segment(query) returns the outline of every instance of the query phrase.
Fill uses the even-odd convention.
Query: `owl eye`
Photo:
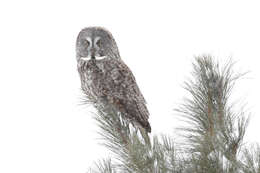
[[[87,40],[83,40],[83,44],[88,47],[90,44],[91,43]]]
[[[100,39],[98,41],[97,39],[96,45],[99,47],[101,47],[102,43]]]

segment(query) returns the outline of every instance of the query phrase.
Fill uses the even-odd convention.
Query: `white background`
[[[259,48],[260,42],[260,5],[255,1],[225,0],[221,1],[201,0],[159,1],[145,0],[118,1],[112,0],[84,0],[80,1],[54,0],[36,1],[30,0],[18,1],[11,0],[0,2],[0,145],[0,173],[85,173],[94,161],[107,156],[107,150],[99,145],[96,125],[91,116],[90,109],[80,105],[81,94],[79,77],[76,69],[75,50],[75,42],[78,32],[86,26],[104,26],[112,32],[117,42],[122,58],[132,70],[147,101],[151,116],[150,120],[154,134],[166,133],[173,134],[174,128],[181,125],[176,119],[173,109],[177,107],[186,93],[181,86],[190,73],[194,55],[211,54],[222,62],[231,57],[237,62],[236,71],[251,71],[244,79],[239,81],[234,91],[234,96],[247,102],[247,109],[252,115],[245,142],[260,142],[259,128],[260,118],[259,102],[260,94],[259,64],[260,54]]]

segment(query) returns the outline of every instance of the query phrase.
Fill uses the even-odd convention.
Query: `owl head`
[[[115,41],[111,33],[107,30],[103,28],[99,27],[88,27],[81,30],[77,38],[76,44],[76,48],[77,60],[79,60],[100,59],[108,57],[115,58],[120,58],[119,52]]]

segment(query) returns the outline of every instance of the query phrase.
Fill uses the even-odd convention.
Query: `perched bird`
[[[151,127],[148,121],[149,113],[147,109],[145,100],[141,92],[131,71],[120,57],[117,45],[111,33],[106,29],[99,27],[88,27],[81,30],[77,38],[76,45],[76,52],[77,66],[81,81],[81,86],[84,92],[86,92],[100,102],[104,103],[120,113],[131,122],[140,126],[145,129],[146,132],[151,132]]]

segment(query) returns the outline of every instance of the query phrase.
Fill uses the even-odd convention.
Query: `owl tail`
[[[151,127],[148,121],[143,127],[144,127],[147,132],[147,133],[151,133]]]
[[[137,121],[140,125],[141,127],[145,129],[147,133],[151,133],[151,127],[148,121],[146,120],[147,121],[140,120],[138,121]]]

